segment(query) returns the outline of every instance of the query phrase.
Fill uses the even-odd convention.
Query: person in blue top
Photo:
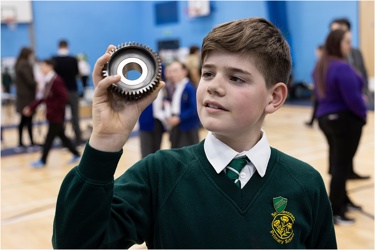
[[[160,91],[156,99],[148,106],[145,109],[142,113],[139,118],[139,137],[140,141],[141,157],[143,158],[152,153],[154,153],[161,148],[162,139],[164,133],[167,129],[166,115],[163,108],[164,104],[164,91]]]
[[[161,82],[151,94],[142,99],[129,102],[120,97],[111,95],[107,90],[111,84],[120,81],[120,76],[102,77],[102,68],[110,59],[109,51],[115,47],[110,45],[105,53],[97,60],[93,74],[95,89],[93,100],[93,130],[79,164],[68,173],[61,186],[57,200],[52,239],[53,247],[62,249],[75,248],[126,248],[145,242],[148,249],[219,249],[257,249],[298,248],[333,249],[337,247],[331,207],[322,177],[313,167],[270,146],[262,126],[266,116],[275,112],[283,105],[287,96],[287,85],[292,66],[289,46],[279,30],[265,18],[247,18],[218,25],[208,33],[202,43],[202,75],[197,90],[196,106],[201,123],[209,132],[204,140],[194,145],[158,151],[140,160],[114,181],[114,174],[125,144],[141,113],[156,97],[165,83]]]
[[[353,160],[359,144],[362,132],[362,129],[366,122],[366,114],[367,110],[365,101],[362,90],[364,85],[364,80],[359,72],[356,71],[345,59],[348,54],[351,50],[351,39],[349,31],[339,29],[330,32],[326,39],[322,56],[317,63],[313,73],[316,97],[319,104],[316,113],[320,128],[325,136],[329,146],[329,167],[331,170],[330,192],[329,197],[331,201],[334,218],[336,224],[354,224],[354,219],[347,217],[346,213],[348,209],[354,209],[358,210],[362,208],[354,204],[348,196],[346,189],[346,182],[353,168]]]
[[[167,121],[170,131],[169,130],[170,136],[171,148],[176,148],[195,144],[199,142],[199,130],[200,124],[197,111],[196,92],[196,88],[187,76],[188,74],[188,70],[184,64],[178,61],[173,61],[166,68],[168,83],[172,85],[173,89],[173,93],[171,93],[170,111],[171,113]]]

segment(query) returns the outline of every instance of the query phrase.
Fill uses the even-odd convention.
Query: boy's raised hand
[[[116,47],[110,44],[105,54],[98,59],[94,67],[93,74],[93,79],[95,90],[93,98],[92,110],[93,130],[89,142],[90,146],[98,150],[110,152],[117,152],[123,147],[138,120],[141,113],[150,103],[156,99],[158,93],[165,83],[161,81],[155,90],[150,94],[137,101],[129,101],[108,91],[107,90],[110,85],[119,81],[121,76],[110,76],[103,78],[102,73],[103,67],[110,59],[110,55],[108,52]]]

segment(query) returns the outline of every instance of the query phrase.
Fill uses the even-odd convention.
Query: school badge
[[[273,198],[273,205],[276,212],[272,213],[273,219],[271,225],[272,230],[270,232],[272,236],[278,243],[283,244],[287,244],[292,241],[292,240],[294,236],[293,227],[295,219],[295,217],[289,212],[285,211],[285,209],[287,205],[287,199],[279,196],[280,197],[277,197]]]

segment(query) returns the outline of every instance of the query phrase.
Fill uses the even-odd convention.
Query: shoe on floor
[[[309,122],[305,122],[304,124],[309,127],[313,127],[313,123]]]
[[[351,225],[355,223],[355,220],[351,218],[346,217],[345,215],[341,216],[339,215],[335,215],[333,216],[334,222],[334,224],[337,225]]]
[[[350,202],[346,204],[346,207],[347,211],[361,211],[362,209],[362,207],[354,204],[355,203]]]
[[[356,173],[352,173],[349,177],[348,179],[351,180],[365,180],[370,178],[370,176],[362,176]]]
[[[32,162],[31,165],[33,168],[41,168],[45,166],[45,163],[40,160],[34,162]]]
[[[78,162],[81,156],[79,155],[74,155],[72,159],[68,161],[68,164],[72,164]]]

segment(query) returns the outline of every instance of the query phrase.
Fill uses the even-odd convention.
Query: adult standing
[[[314,93],[312,94],[313,104],[313,109],[310,120],[304,123],[308,126],[312,127],[315,119],[317,106],[318,106],[318,103]],[[319,45],[316,49],[315,54],[317,59],[319,59],[321,56],[323,52],[323,45]]]
[[[22,114],[23,109],[36,98],[37,83],[34,77],[33,68],[33,50],[27,47],[23,47],[20,52],[15,64],[15,75],[16,97],[16,110],[21,116],[20,122],[18,126],[18,131],[19,139],[18,146],[16,149],[17,153],[25,150],[25,146],[23,142],[23,130],[26,126],[28,131],[31,147],[34,145],[32,125],[33,114],[30,114],[30,116],[26,116]]]
[[[364,97],[366,102],[368,102],[369,93],[368,84],[368,79],[367,72],[363,57],[361,51],[357,48],[355,48],[351,46],[349,53],[345,57],[348,63],[350,64],[360,73],[364,80],[364,84],[362,89],[362,93]],[[330,25],[330,30],[332,31],[338,29],[342,29],[342,30],[350,32],[351,30],[351,24],[348,19],[344,18],[339,18],[333,20]],[[354,171],[353,167],[352,167],[349,174],[348,179],[355,179],[359,180],[364,179],[368,179],[371,177],[369,176],[364,176],[360,175]]]
[[[331,201],[335,224],[350,224],[354,223],[354,219],[346,217],[346,211],[349,209],[362,209],[349,199],[346,189],[346,183],[352,167],[354,157],[358,147],[362,132],[362,128],[366,122],[366,113],[367,109],[362,93],[364,82],[362,77],[345,59],[350,52],[351,46],[351,36],[350,32],[339,29],[330,32],[326,40],[323,55],[317,63],[313,73],[315,88],[315,93],[319,103],[316,113],[319,122],[319,126],[326,138],[329,146],[329,163],[331,171],[330,193],[329,197]]]
[[[9,94],[10,94],[12,85],[13,84],[13,80],[8,67],[5,67],[3,72],[2,73],[2,82],[3,92]]]
[[[74,130],[75,136],[75,143],[78,147],[82,142],[81,137],[81,132],[79,124],[79,94],[78,90],[77,79],[76,79],[79,75],[78,61],[74,56],[69,55],[69,48],[67,40],[60,40],[58,47],[58,55],[53,57],[55,68],[55,72],[62,77],[64,81],[68,91],[68,96],[67,105],[69,105],[71,110],[72,125]]]

